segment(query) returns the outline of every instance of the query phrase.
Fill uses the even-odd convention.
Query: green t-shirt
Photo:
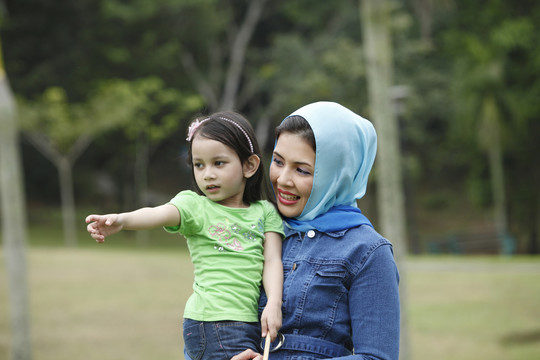
[[[221,321],[225,320],[251,322],[258,322],[258,302],[262,280],[264,232],[275,232],[284,235],[282,221],[275,207],[267,201],[258,201],[251,204],[249,208],[232,208],[223,206],[191,191],[182,191],[169,202],[180,211],[181,225],[174,227],[166,227],[165,230],[172,233],[181,233],[186,238],[194,268],[193,294],[188,298],[183,317],[199,321]]]

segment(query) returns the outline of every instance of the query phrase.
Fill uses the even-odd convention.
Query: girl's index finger
[[[98,215],[92,214],[93,215],[88,215],[85,220],[87,222],[85,223],[89,223],[93,222],[98,221],[99,217]]]

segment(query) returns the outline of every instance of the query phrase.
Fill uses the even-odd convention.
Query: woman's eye
[[[193,164],[194,168],[200,169],[203,168],[203,164],[201,163],[195,163]]]
[[[282,166],[283,164],[283,163],[280,159],[274,158],[273,157],[273,162],[278,166]]]
[[[223,161],[216,161],[215,164],[215,166],[222,166],[226,163]]]
[[[306,170],[301,168],[297,168],[297,170],[300,174],[305,175],[311,175],[311,172],[310,172]]]

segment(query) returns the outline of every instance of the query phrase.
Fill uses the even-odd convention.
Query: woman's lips
[[[300,197],[292,193],[279,189],[278,190],[278,197],[279,201],[285,205],[292,205],[296,203],[300,198]]]

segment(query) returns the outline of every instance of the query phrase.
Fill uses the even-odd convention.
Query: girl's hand
[[[87,226],[87,230],[94,239],[99,243],[103,243],[106,237],[116,233],[122,230],[123,226],[119,221],[119,214],[109,214],[107,215],[89,215],[86,219]]]
[[[232,357],[231,360],[252,360],[250,359],[257,360],[262,360],[264,356],[258,353],[257,353],[251,349],[248,349],[243,352]]]
[[[268,302],[266,306],[262,313],[261,318],[261,328],[262,332],[261,334],[262,338],[266,337],[267,333],[269,333],[272,341],[276,339],[278,332],[282,325],[282,321],[281,304]]]

